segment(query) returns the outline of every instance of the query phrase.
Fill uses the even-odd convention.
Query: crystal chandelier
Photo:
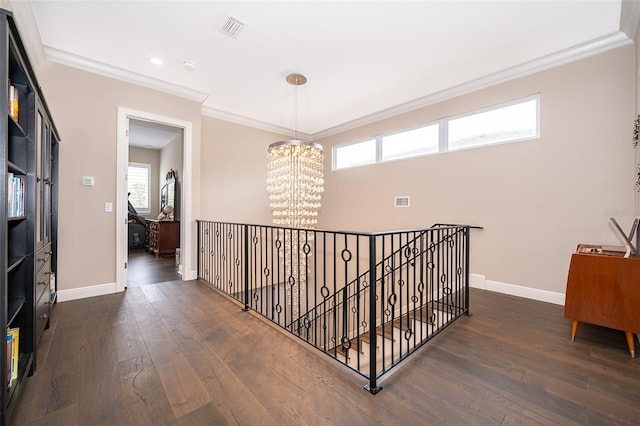
[[[321,194],[324,190],[323,169],[324,157],[321,145],[314,143],[295,139],[295,125],[294,128],[294,139],[272,143],[269,147],[268,152],[269,167],[267,175],[267,189],[269,193],[270,206],[273,210],[273,224],[293,228],[309,228],[317,223],[318,210],[320,206]],[[297,87],[306,83],[307,79],[303,75],[294,73],[288,75],[286,79],[288,83],[296,87],[296,94],[295,101],[297,107]]]
[[[273,142],[269,147],[268,153],[269,167],[267,175],[267,189],[269,193],[270,206],[273,210],[273,224],[293,228],[309,228],[317,223],[318,210],[321,205],[321,194],[324,190],[323,169],[323,154],[322,147],[318,144],[297,140]]]
[[[271,143],[268,149],[267,189],[273,214],[273,223],[278,226],[297,229],[310,229],[317,223],[318,211],[321,205],[321,195],[324,190],[323,168],[324,158],[322,146],[315,143],[295,139],[295,128],[294,139]],[[309,307],[301,307],[300,302],[306,290],[307,260],[308,252],[300,253],[302,248],[309,242],[310,236],[303,232],[291,230],[282,230],[285,248],[280,254],[284,259],[285,280],[287,304],[290,308],[291,319],[297,319],[301,308],[305,310]],[[306,78],[299,74],[290,74],[287,78],[287,83],[297,86],[306,83]]]

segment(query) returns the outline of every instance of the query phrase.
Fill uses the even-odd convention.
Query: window
[[[448,120],[448,151],[531,138],[538,136],[538,97],[525,101],[498,107],[482,112],[470,114],[457,118]]]
[[[539,138],[540,132],[539,106],[540,96],[534,95],[514,101],[453,117],[442,118],[436,123],[391,134],[381,135],[369,140],[335,147],[333,152],[334,170],[356,166],[443,152],[453,151],[494,144]]]
[[[128,191],[130,194],[128,199],[139,214],[150,214],[150,164],[134,163],[130,162],[128,166]]]
[[[382,161],[386,161],[429,154],[438,152],[439,144],[439,128],[438,124],[431,125],[382,137]]]
[[[374,139],[356,143],[335,148],[334,153],[334,169],[339,169],[357,166],[367,164],[371,164],[376,162],[376,140]]]

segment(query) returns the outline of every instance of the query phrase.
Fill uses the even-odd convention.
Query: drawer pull
[[[46,281],[38,281],[37,284],[40,285],[46,285]]]
[[[43,319],[47,319],[48,318],[48,314],[44,313],[45,314],[42,314],[39,318]]]

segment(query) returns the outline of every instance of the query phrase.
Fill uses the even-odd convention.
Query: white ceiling
[[[183,131],[182,129],[154,122],[131,119],[129,125],[129,145],[149,149],[160,149],[180,137],[182,141]]]
[[[95,1],[20,0],[11,2],[18,25],[37,25],[42,48],[31,34],[29,50],[43,53],[46,60],[66,64],[201,101],[204,114],[280,132],[298,131],[301,138],[322,136],[434,102],[446,97],[631,42],[624,33],[625,13],[639,9],[628,0],[576,1],[523,0],[499,1],[284,1]],[[229,14],[247,23],[235,40],[219,31]],[[293,71],[306,75],[309,83],[296,89],[286,83],[285,76]],[[196,64],[196,71],[186,71],[182,65],[186,60]],[[162,67],[151,64],[149,59],[156,56],[164,60]]]

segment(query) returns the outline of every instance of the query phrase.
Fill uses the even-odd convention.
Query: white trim
[[[374,113],[315,133],[311,136],[314,140],[321,139],[415,110],[451,99],[486,88],[539,72],[572,62],[587,58],[610,50],[633,43],[622,31],[614,33],[550,55],[534,60],[443,90],[439,92]]]
[[[134,84],[202,103],[208,96],[208,94],[198,91],[149,77],[110,65],[92,60],[48,46],[44,46],[44,53],[49,61],[79,69],[107,77]]]
[[[117,195],[116,210],[117,214],[116,231],[116,275],[117,291],[122,291],[126,288],[127,280],[127,272],[123,265],[127,260],[127,232],[125,212],[127,190],[126,185],[126,172],[128,165],[128,125],[129,119],[134,119],[155,122],[183,129],[183,167],[180,203],[181,221],[181,265],[190,265],[195,248],[193,244],[193,234],[195,227],[192,210],[193,126],[191,122],[142,111],[135,110],[124,107],[118,107],[117,134]],[[183,275],[183,280],[193,280],[198,275],[192,271],[187,275]]]
[[[475,274],[471,273],[469,279],[471,288],[476,288],[501,293],[524,298],[536,300],[559,305],[564,305],[565,301],[565,294],[511,284],[488,280],[487,281],[485,275]]]
[[[308,141],[313,139],[314,135],[309,134],[291,129],[252,119],[232,113],[219,110],[210,107],[202,106],[201,111],[202,115],[230,122],[267,131],[301,140]]]
[[[80,299],[116,293],[117,292],[116,283],[109,283],[107,284],[103,284],[85,287],[83,287],[65,290],[59,290],[57,293],[57,302],[63,302]]]
[[[17,0],[10,0],[12,12],[22,41],[31,63],[37,74],[39,68],[47,62],[39,29],[33,11],[31,1]],[[23,27],[25,30],[21,31]]]

